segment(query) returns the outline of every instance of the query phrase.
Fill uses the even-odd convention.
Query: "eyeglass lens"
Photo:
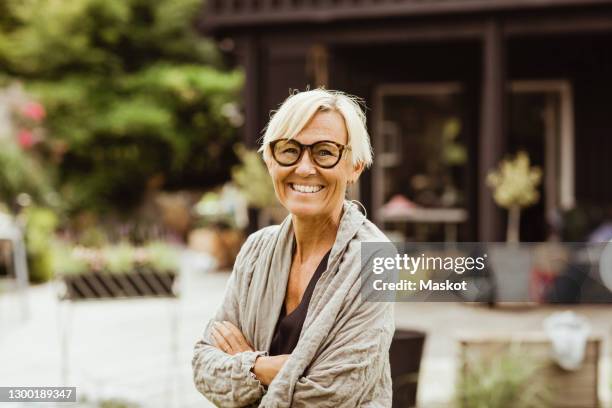
[[[339,146],[329,142],[322,141],[313,144],[311,150],[312,160],[321,167],[329,167],[333,166],[339,161],[341,150]],[[296,141],[292,140],[279,140],[274,146],[274,157],[281,165],[291,165],[296,163],[301,156],[301,152],[304,147]]]

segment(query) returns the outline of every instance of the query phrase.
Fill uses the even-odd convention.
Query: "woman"
[[[372,163],[372,154],[363,112],[355,99],[340,92],[318,89],[291,95],[273,116],[267,127],[260,150],[272,178],[277,198],[290,214],[281,225],[267,227],[249,236],[237,257],[222,305],[196,345],[193,359],[194,381],[199,391],[215,404],[225,407],[253,406],[268,407],[391,407],[391,383],[388,352],[394,330],[393,309],[390,303],[366,301],[360,294],[360,243],[364,241],[388,241],[375,225],[368,221],[355,204],[345,200],[347,185],[355,183],[365,167]]]

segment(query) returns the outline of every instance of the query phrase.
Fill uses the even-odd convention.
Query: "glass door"
[[[523,211],[521,217],[521,241],[545,241],[559,232],[561,211],[571,209],[574,205],[574,148],[572,96],[571,87],[568,81],[536,80],[532,81],[514,81],[510,84],[509,115],[508,152],[513,154],[520,150],[526,151],[529,155],[531,163],[540,167],[544,173],[540,189],[540,199],[537,204]]]
[[[422,84],[382,85],[377,90],[375,120],[375,156],[373,178],[373,201],[376,221],[388,231],[393,230],[403,233],[403,239],[431,240],[455,240],[457,236],[457,226],[467,220],[466,203],[468,199],[466,185],[468,158],[468,149],[464,132],[463,113],[464,105],[462,87],[457,83],[440,83]]]

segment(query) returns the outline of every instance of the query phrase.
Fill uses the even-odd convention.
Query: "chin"
[[[295,216],[302,217],[308,217],[319,216],[323,214],[324,212],[323,206],[314,203],[294,202],[288,202],[285,206],[289,213]]]

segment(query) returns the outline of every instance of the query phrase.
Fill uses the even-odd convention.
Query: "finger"
[[[228,329],[232,332],[240,344],[241,350],[245,351],[249,350],[253,351],[253,348],[244,335],[238,328],[229,322],[223,322]]]
[[[223,338],[214,327],[211,327],[211,336],[213,340],[214,345],[218,348],[221,349],[223,349],[223,344],[222,344],[224,340]]]
[[[222,334],[218,331],[214,325],[212,326],[211,333],[212,335],[218,348],[227,353],[230,353],[232,349],[231,346],[226,340]]]
[[[234,333],[240,333],[242,336],[242,334],[238,328],[232,323],[228,321],[221,321],[220,323],[224,325],[227,329]]]
[[[227,327],[221,322],[215,322],[215,326],[220,333],[222,334],[226,341],[230,344],[233,349],[240,349],[241,344],[237,336]]]
[[[220,347],[213,331],[214,331],[214,327],[212,325],[209,330],[209,337],[211,340],[211,345],[216,346],[214,347],[220,348]]]
[[[230,322],[226,321],[222,321],[223,325],[234,335],[238,342],[240,346],[244,349],[252,349],[252,347],[246,339],[242,332],[234,325]]]
[[[213,336],[214,334],[216,340],[219,345],[218,349],[219,348],[223,351],[229,354],[233,354],[234,351],[232,346],[225,338],[217,329],[213,329]]]

